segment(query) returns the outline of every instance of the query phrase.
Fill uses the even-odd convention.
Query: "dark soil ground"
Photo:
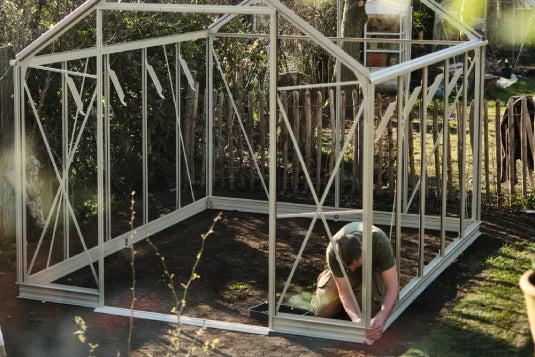
[[[492,212],[485,217],[487,222],[482,229],[483,235],[408,308],[384,334],[382,339],[373,346],[336,342],[295,336],[279,335],[261,336],[207,329],[201,339],[209,340],[217,337],[220,341],[213,353],[224,356],[254,356],[322,355],[343,356],[366,355],[398,355],[404,352],[420,337],[425,334],[456,301],[462,298],[465,285],[470,283],[470,277],[478,273],[478,261],[482,262],[507,241],[522,239],[533,239],[534,215]],[[260,325],[263,323],[248,316],[248,308],[264,301],[267,295],[268,267],[268,232],[266,216],[224,211],[222,220],[216,225],[214,234],[209,237],[197,271],[200,277],[192,284],[185,313],[188,316]],[[15,268],[14,262],[1,259],[0,264],[0,323],[9,356],[68,356],[89,355],[87,346],[80,343],[73,333],[78,330],[73,318],[80,315],[86,321],[88,342],[99,344],[95,355],[104,356],[126,355],[129,320],[125,318],[94,313],[91,309],[16,299]],[[165,259],[170,271],[174,273],[178,291],[181,296],[180,283],[187,281],[201,243],[200,235],[207,230],[217,211],[206,211],[151,238]],[[174,304],[161,263],[150,245],[145,242],[136,245],[136,309],[169,313]],[[315,228],[289,290],[291,295],[299,296],[304,291],[313,291],[316,276],[324,266],[325,235],[321,222]],[[130,251],[126,249],[106,258],[106,305],[129,307],[131,294]],[[283,222],[278,226],[277,261],[277,292],[281,290],[311,220],[296,219]],[[171,326],[158,322],[135,320],[132,347],[135,355],[164,355],[172,337]],[[401,276],[403,285],[416,273],[416,231],[404,232]],[[426,233],[426,263],[438,253],[438,240],[432,231]],[[67,277],[63,282],[91,285],[91,276],[84,271]],[[197,328],[187,327],[185,340],[195,339]],[[333,232],[344,224],[334,223],[329,227]]]

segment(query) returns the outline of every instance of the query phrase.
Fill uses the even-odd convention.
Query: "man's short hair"
[[[341,259],[345,266],[351,265],[355,260],[359,260],[361,256],[362,252],[361,243],[360,239],[356,236],[352,234],[345,234],[337,240],[338,250]]]

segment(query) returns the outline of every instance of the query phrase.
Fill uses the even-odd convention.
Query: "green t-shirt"
[[[395,265],[395,261],[392,249],[388,238],[382,230],[372,225],[372,252],[373,256],[372,261],[373,272],[381,273]],[[360,222],[354,222],[346,225],[332,237],[335,242],[344,234],[351,234],[357,237],[362,243],[362,232],[363,224]],[[335,277],[343,277],[343,274],[338,263],[334,250],[331,243],[329,243],[326,253],[328,266]],[[362,277],[362,267],[358,267],[353,273],[346,269],[347,276]]]

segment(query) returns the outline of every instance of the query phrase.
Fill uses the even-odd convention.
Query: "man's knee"
[[[325,270],[318,276],[316,291],[311,302],[312,311],[316,317],[332,317],[338,314],[341,310],[341,305],[335,281],[330,270]]]

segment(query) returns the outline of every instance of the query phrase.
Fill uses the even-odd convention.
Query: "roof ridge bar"
[[[269,15],[271,11],[268,7],[247,7],[232,5],[210,5],[188,4],[173,4],[151,3],[113,3],[103,2],[96,8],[102,10],[129,11],[152,12],[188,13],[205,14],[233,14],[256,15]]]
[[[364,83],[364,77],[369,78],[371,74],[369,70],[340,47],[335,44],[324,35],[303,19],[292,10],[283,4],[278,0],[264,0],[270,5],[280,12],[281,15],[289,22],[304,33],[309,35],[311,40],[315,42],[328,52],[339,60],[356,74],[358,80]]]

